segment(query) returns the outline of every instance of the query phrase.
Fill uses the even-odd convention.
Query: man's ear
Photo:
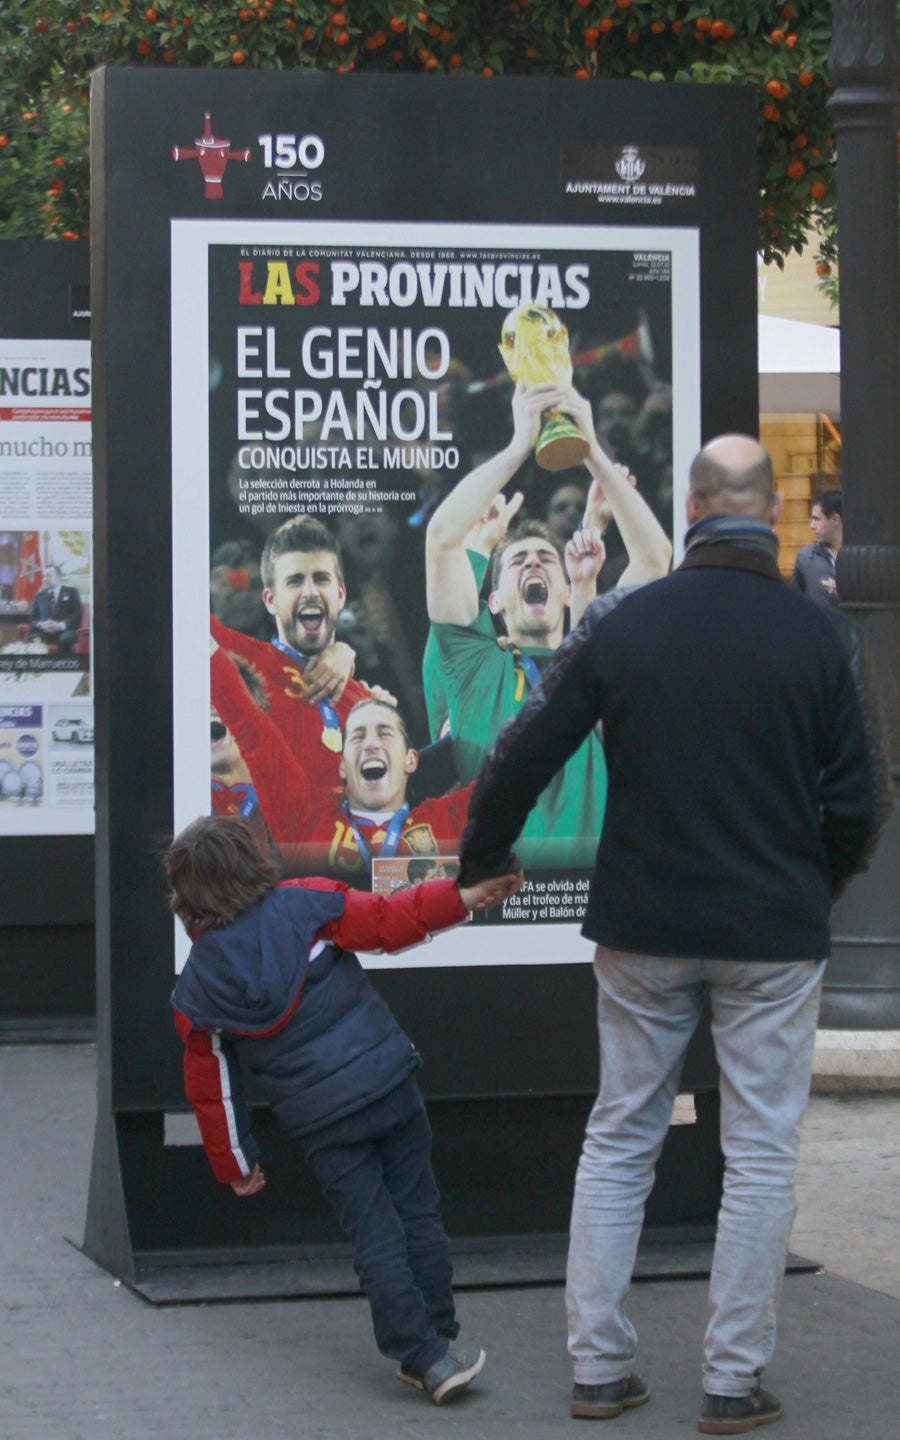
[[[686,493],[685,502],[686,514],[688,525],[693,525],[700,517],[697,507],[692,495],[689,491]]]
[[[776,491],[769,514],[769,523],[774,527],[778,520],[782,512],[784,505],[785,497],[783,492]]]
[[[265,607],[270,614],[274,616],[276,614],[275,599],[273,591],[267,587],[263,587],[262,596]]]
[[[339,582],[338,589],[338,611],[341,612],[345,607],[347,591],[344,583]]]
[[[403,769],[405,774],[410,775],[417,769],[419,761],[419,755],[417,749],[409,748],[404,759]]]
[[[503,613],[500,598],[497,591],[492,591],[488,597],[488,606],[491,613],[495,615],[499,615]]]

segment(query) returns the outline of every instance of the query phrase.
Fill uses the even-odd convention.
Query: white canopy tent
[[[760,315],[758,321],[759,408],[761,413],[824,413],[833,419],[840,416],[840,344],[838,328],[770,316]]]

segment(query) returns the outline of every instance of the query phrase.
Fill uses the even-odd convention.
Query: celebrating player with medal
[[[325,524],[306,516],[295,516],[284,523],[266,540],[261,559],[264,604],[275,622],[277,635],[269,643],[227,628],[212,616],[210,629],[219,645],[250,662],[264,680],[272,719],[294,754],[303,757],[313,782],[328,790],[340,787],[341,725],[352,706],[374,692],[353,679],[354,651],[335,639],[336,625],[347,595],[337,541]]]

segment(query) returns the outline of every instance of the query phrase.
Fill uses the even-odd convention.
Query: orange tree
[[[111,0],[104,6],[69,0],[4,0],[0,20],[0,237],[78,238],[88,232],[88,75],[98,64],[165,65],[482,75],[563,76],[585,84],[598,77],[622,77],[644,82],[752,84],[758,96],[759,247],[766,259],[781,263],[790,250],[802,251],[811,230],[833,233],[834,145],[826,102],[828,94],[827,61],[831,19],[830,0],[508,0],[264,0],[255,6],[234,0],[158,0],[152,5]]]

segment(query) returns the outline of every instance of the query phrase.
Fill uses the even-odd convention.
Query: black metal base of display
[[[53,1016],[0,1018],[0,1045],[40,1045],[61,1043],[78,1044],[93,1043],[96,1038],[96,1022],[93,1015]]]
[[[189,1286],[188,1298],[275,1298],[281,1295],[335,1293],[330,1276],[337,1273],[355,1290],[343,1236],[296,1143],[279,1132],[268,1109],[254,1110],[254,1127],[272,1183],[253,1205],[235,1199],[228,1186],[215,1183],[201,1145],[167,1144],[162,1112],[119,1113],[113,1120],[100,1100],[83,1252],[142,1294],[157,1277],[170,1304]],[[560,1279],[565,1265],[561,1237],[568,1228],[573,1184],[593,1095],[486,1097],[458,1101],[428,1098],[443,1219],[460,1259],[464,1284],[536,1283]],[[646,1211],[646,1236],[678,1243],[712,1239],[721,1191],[722,1159],[718,1141],[719,1107],[717,1091],[696,1091],[694,1123],[673,1124],[666,1137]],[[713,1052],[708,1027],[703,1025],[689,1057],[692,1075],[708,1070]],[[324,1276],[309,1269],[325,1264]]]
[[[288,1247],[262,1256],[255,1252],[198,1252],[135,1258],[135,1277],[127,1285],[151,1304],[160,1306],[211,1303],[228,1303],[352,1296],[360,1294],[347,1246]],[[460,1290],[564,1283],[568,1237],[555,1235],[470,1238],[453,1245],[454,1288]],[[713,1236],[705,1226],[692,1238],[683,1234],[670,1239],[663,1233],[648,1235],[640,1245],[634,1275],[635,1280],[700,1279],[709,1277],[713,1250]],[[819,1270],[818,1262],[790,1254],[786,1265],[789,1272]]]

